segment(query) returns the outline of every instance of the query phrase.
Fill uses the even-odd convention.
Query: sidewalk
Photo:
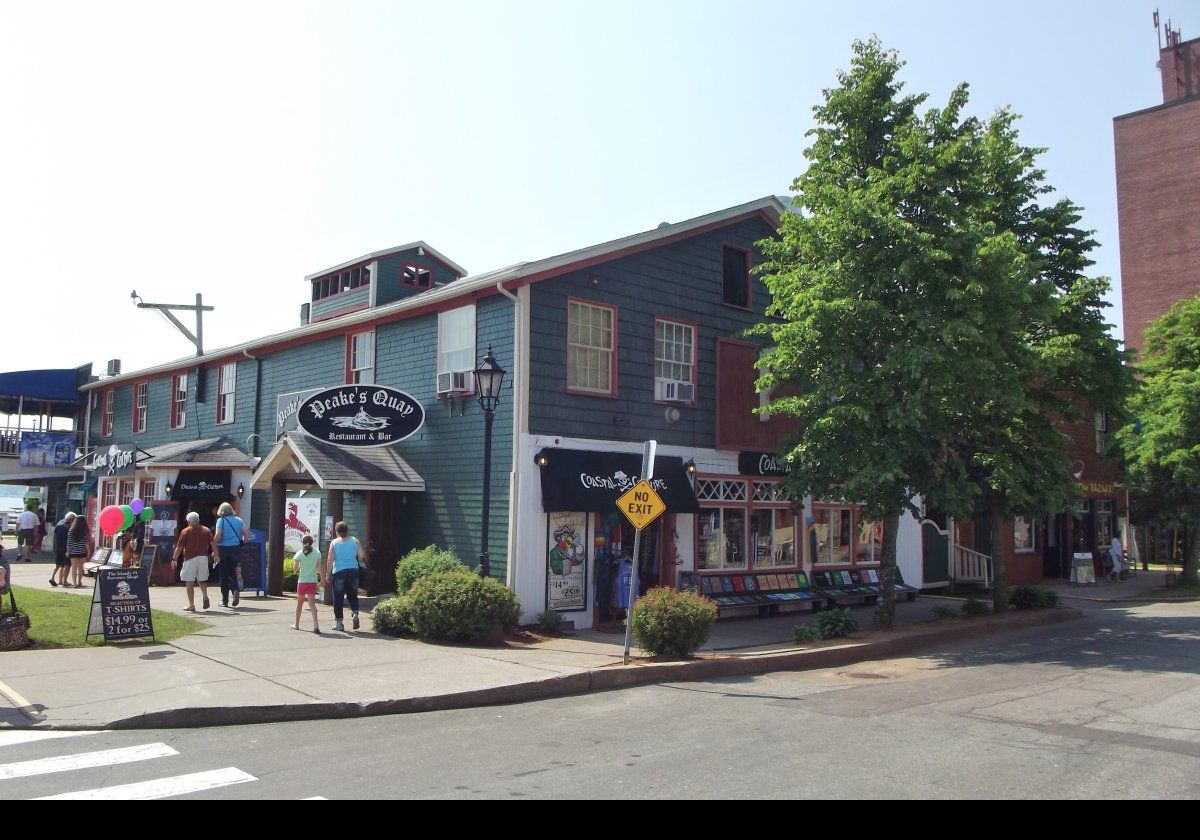
[[[1122,581],[1113,583],[1101,578],[1093,585],[1077,585],[1066,581],[1049,580],[1037,585],[1058,592],[1061,598],[1068,600],[1072,599],[1096,602],[1131,601],[1142,600],[1159,600],[1162,594],[1157,591],[1166,585],[1166,575],[1160,571],[1139,571]]]
[[[238,611],[217,608],[195,614],[182,613],[187,599],[182,587],[150,589],[153,608],[179,613],[211,625],[205,631],[168,643],[0,653],[0,727],[33,725],[50,728],[137,728],[231,724],[422,711],[515,702],[655,682],[831,666],[884,657],[1007,626],[1059,622],[1079,615],[1071,610],[926,624],[943,599],[927,597],[897,605],[897,631],[797,650],[789,639],[794,625],[814,620],[810,614],[719,622],[702,658],[688,663],[656,663],[646,660],[622,667],[623,635],[588,630],[535,644],[488,648],[429,644],[374,634],[365,603],[361,631],[334,634],[331,608],[319,607],[324,636],[290,629],[296,604],[292,598],[244,598]],[[13,565],[14,584],[50,590],[48,563]],[[870,628],[873,608],[854,609],[860,627]],[[91,597],[90,589],[67,591],[75,597]],[[311,617],[305,614],[300,626],[311,627]]]

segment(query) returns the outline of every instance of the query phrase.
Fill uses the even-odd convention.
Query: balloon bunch
[[[140,498],[135,498],[127,505],[111,505],[104,508],[99,514],[99,526],[106,535],[112,536],[130,529],[139,521],[146,522],[153,521],[155,511]]]

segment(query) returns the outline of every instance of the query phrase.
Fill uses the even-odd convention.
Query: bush
[[[378,602],[372,613],[372,620],[376,632],[392,636],[402,636],[409,635],[413,633],[411,610],[408,596],[402,596]]]
[[[540,629],[544,632],[554,634],[561,631],[564,621],[562,614],[554,610],[547,609],[537,616]]]
[[[934,606],[933,613],[934,617],[938,620],[941,620],[955,618],[959,616],[959,612],[951,607],[943,605]]]
[[[425,548],[412,551],[398,562],[396,573],[397,595],[402,595],[410,591],[417,580],[429,575],[442,572],[463,570],[467,568],[453,552],[431,544]]]
[[[650,654],[689,658],[709,637],[718,614],[717,606],[709,600],[691,591],[677,591],[671,588],[662,587],[649,590],[635,602],[631,619],[634,636],[642,649]]]
[[[413,631],[424,640],[472,641],[490,633],[498,626],[507,629],[514,627],[520,619],[520,605],[516,594],[497,580],[481,577],[472,571],[464,568],[457,571],[444,571],[419,577],[404,598],[407,602]]]
[[[1021,586],[1014,589],[1009,596],[1009,605],[1018,610],[1026,610],[1058,607],[1060,603],[1058,594],[1052,590],[1031,586]]]
[[[294,557],[291,553],[285,553],[284,560],[283,582],[282,587],[284,592],[296,592],[298,581],[298,571],[295,566]]]
[[[969,598],[962,606],[961,611],[964,616],[971,617],[976,617],[986,615],[991,612],[989,605],[982,601],[974,598]]]
[[[793,641],[797,644],[805,644],[814,642],[820,639],[816,630],[811,625],[799,625],[793,628],[792,633]]]
[[[816,623],[818,633],[821,639],[832,639],[845,637],[858,631],[858,626],[849,609],[842,608],[820,613]]]

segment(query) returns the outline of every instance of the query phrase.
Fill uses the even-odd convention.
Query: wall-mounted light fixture
[[[535,456],[535,464],[540,468],[545,468],[549,462],[548,458],[543,451],[539,451]]]
[[[167,482],[165,486],[165,490],[167,498],[171,497],[173,490],[173,486],[171,482]]]
[[[239,499],[243,498],[245,494],[245,489],[244,484],[239,484],[236,492]]]
[[[687,472],[689,476],[694,476],[697,471],[697,466],[694,460],[690,460],[685,463],[685,467]]]

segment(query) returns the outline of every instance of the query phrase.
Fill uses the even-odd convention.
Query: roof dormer
[[[466,277],[467,271],[451,261],[423,242],[417,242],[367,255],[306,277],[311,287],[309,318],[311,322],[318,322],[365,309],[386,305]]]

